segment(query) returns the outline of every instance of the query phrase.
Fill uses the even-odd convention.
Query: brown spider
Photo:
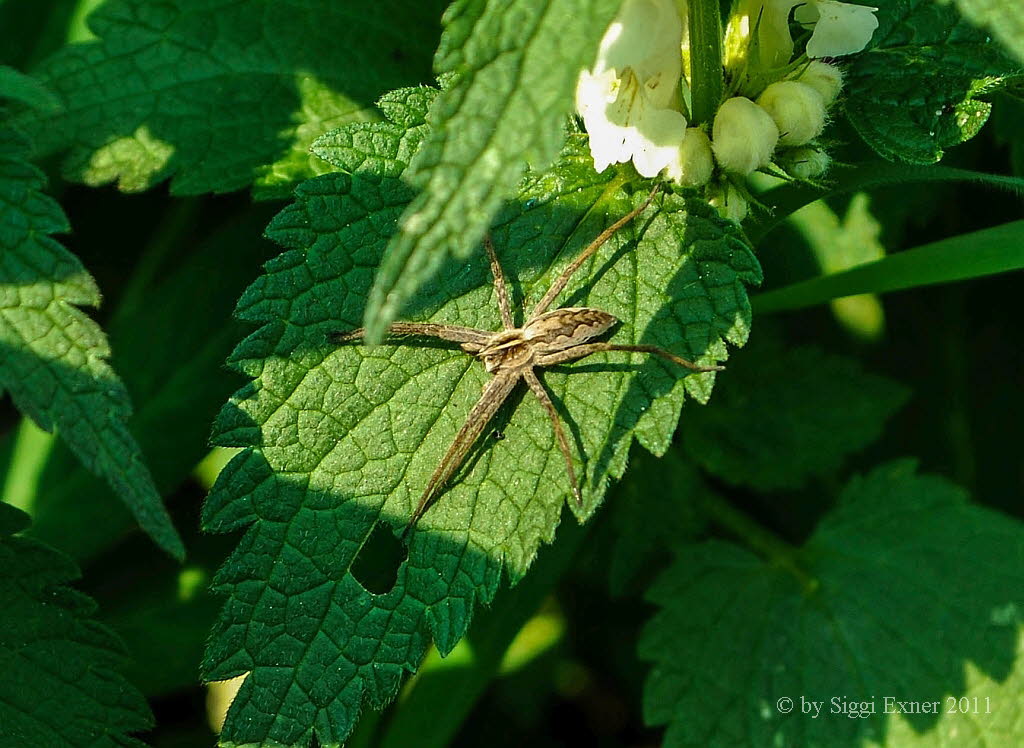
[[[575,272],[616,232],[646,209],[658,191],[655,186],[644,203],[608,227],[561,273],[535,307],[522,327],[515,327],[504,275],[489,236],[485,236],[483,243],[489,259],[503,330],[496,332],[460,326],[429,323],[395,322],[389,326],[389,334],[429,337],[459,343],[462,349],[482,360],[487,371],[495,376],[484,386],[482,394],[431,477],[405,530],[406,534],[415,525],[462,463],[467,453],[520,380],[524,380],[549,415],[557,442],[564,458],[574,497],[578,505],[583,505],[569,444],[557,412],[547,391],[534,370],[583,358],[597,352],[624,351],[654,354],[685,368],[702,372],[723,370],[722,366],[701,366],[652,345],[628,345],[589,341],[604,334],[619,322],[613,315],[595,308],[569,307],[547,311]],[[348,332],[331,332],[328,336],[332,342],[342,344],[362,339],[364,328]]]

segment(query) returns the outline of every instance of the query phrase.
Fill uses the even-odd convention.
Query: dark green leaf
[[[963,492],[943,479],[915,474],[913,463],[898,461],[849,483],[839,505],[791,560],[767,562],[734,545],[713,542],[691,547],[650,591],[650,599],[661,608],[640,639],[640,656],[654,663],[643,695],[647,722],[668,725],[664,746],[821,746],[859,748],[866,744],[939,746],[1020,744],[1024,737],[1016,705],[1024,679],[1020,656],[1024,582],[1024,529],[1017,521],[967,503]],[[895,715],[884,713],[886,698],[935,706],[933,713]],[[807,710],[812,700],[823,704],[817,719]],[[964,714],[955,707],[960,696],[970,699]],[[956,713],[947,715],[952,697]]]
[[[51,114],[57,111],[61,105],[54,95],[35,79],[7,66],[0,66],[0,99],[13,99],[44,113]]]
[[[358,327],[375,267],[412,193],[395,178],[339,174],[311,180],[299,189],[296,202],[273,221],[268,234],[292,249],[267,265],[267,273],[243,296],[237,313],[261,327],[234,352],[233,364],[255,379],[226,406],[215,427],[217,443],[249,447],[223,471],[204,509],[204,524],[214,532],[248,528],[240,547],[217,576],[217,587],[230,596],[206,656],[205,677],[216,680],[250,672],[227,720],[225,737],[239,743],[273,740],[288,744],[336,743],[350,731],[364,699],[376,706],[393,697],[403,673],[415,669],[431,636],[444,654],[465,634],[475,603],[493,598],[504,566],[513,580],[523,576],[542,542],[550,541],[570,490],[546,413],[532,397],[513,398],[494,423],[506,437],[483,442],[409,538],[408,555],[390,592],[370,595],[349,571],[376,526],[399,535],[435,466],[478,397],[488,374],[462,351],[410,342],[375,347],[327,345],[328,331]],[[706,205],[666,194],[646,215],[615,236],[575,278],[561,298],[564,305],[591,304],[621,319],[613,340],[655,343],[701,361],[723,360],[727,342],[743,344],[750,324],[744,284],[760,281],[760,269],[733,225],[721,221]],[[705,401],[714,375],[690,376],[641,355],[607,354],[544,374],[585,464],[578,466],[585,502],[579,518],[587,518],[601,501],[608,479],[621,476],[633,437],[654,452],[664,452],[674,431],[685,391]],[[610,222],[644,198],[623,193],[617,179],[595,175],[588,155],[573,147],[554,175],[538,176],[497,220],[491,231],[519,305],[538,300],[559,269]],[[465,262],[453,263],[417,298],[413,319],[500,329],[486,262],[480,252]]]
[[[93,280],[75,257],[50,236],[69,229],[59,205],[43,193],[44,175],[22,158],[26,146],[7,131],[0,131],[0,201],[4,206],[0,228],[0,354],[0,386],[9,392],[16,406],[47,431],[56,430],[87,468],[106,479],[134,514],[140,525],[163,548],[179,559],[185,551],[158,494],[138,445],[126,424],[131,412],[127,391],[106,361],[110,351],[104,332],[76,306],[98,304],[101,298]]]
[[[229,0],[109,0],[88,17],[98,39],[66,47],[44,62],[36,72],[58,95],[66,108],[63,116],[40,118],[27,114],[21,121],[42,153],[71,148],[63,169],[70,179],[96,185],[117,181],[123,191],[143,190],[172,175],[171,191],[179,195],[236,190],[252,184],[271,194],[285,194],[298,180],[323,171],[323,164],[307,154],[314,138],[343,123],[376,118],[372,102],[386,90],[427,78],[441,4],[434,1],[410,4],[396,0],[357,4],[310,0],[240,3]]]
[[[1021,68],[981,31],[964,21],[954,9],[936,5],[934,0],[894,0],[879,6],[879,25],[869,50],[855,57],[848,72],[844,110],[866,143],[887,159],[916,164],[935,163],[942,157],[944,149],[968,140],[978,132],[988,118],[991,105],[977,98],[998,89],[1021,74]]]
[[[646,571],[649,575],[658,560],[665,561],[670,551],[691,542],[705,527],[705,519],[699,508],[703,496],[710,490],[695,464],[684,456],[677,445],[658,458],[644,450],[634,448],[626,477],[615,489],[610,501],[610,512],[609,583],[611,594],[618,596],[633,592],[636,584]],[[689,408],[682,420],[682,424],[701,408]]]
[[[712,402],[703,407],[688,409],[681,425],[683,447],[695,460],[724,481],[765,490],[800,487],[808,478],[837,469],[845,457],[878,439],[885,422],[906,399],[909,392],[891,380],[864,372],[856,360],[826,354],[818,349],[805,347],[786,349],[779,345],[757,344],[731,364]]]
[[[60,748],[143,746],[129,734],[148,729],[153,723],[143,696],[121,675],[125,660],[123,646],[111,631],[94,620],[96,610],[93,601],[66,584],[80,575],[71,560],[35,540],[13,536],[28,525],[28,516],[9,505],[0,502],[0,674],[0,745],[13,747],[42,746]]]
[[[439,72],[454,74],[454,82],[433,102],[428,119],[433,130],[411,164],[408,180],[422,190],[401,216],[402,231],[393,240],[376,279],[364,317],[371,339],[379,338],[419,286],[433,276],[448,258],[465,259],[477,244],[504,199],[510,196],[528,164],[540,171],[554,159],[564,138],[564,120],[574,104],[573,92],[580,70],[592,62],[600,39],[619,5],[613,0],[502,0],[486,3],[475,0],[457,0],[445,14],[445,29],[435,63]]]

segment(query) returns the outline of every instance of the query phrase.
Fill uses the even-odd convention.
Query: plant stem
[[[98,6],[102,4],[103,0],[77,0],[67,27],[67,43],[85,42],[97,38],[87,26],[86,19]]]
[[[118,306],[114,311],[110,327],[134,319],[141,308],[149,302],[149,295],[155,283],[159,282],[165,265],[169,259],[179,252],[184,240],[197,224],[201,205],[198,198],[186,198],[171,202],[160,223],[147,243],[135,269],[122,292]]]
[[[688,20],[691,66],[691,114],[694,125],[711,123],[723,96],[722,35],[721,13],[718,0],[688,0]]]
[[[812,592],[817,586],[817,581],[806,572],[799,564],[793,547],[738,510],[725,500],[710,491],[701,498],[701,507],[712,521],[744,542],[749,548],[765,558],[768,562],[789,572],[798,580],[806,592]]]
[[[39,480],[55,442],[56,436],[40,429],[29,417],[23,416],[16,434],[10,463],[0,499],[31,514],[36,500]]]

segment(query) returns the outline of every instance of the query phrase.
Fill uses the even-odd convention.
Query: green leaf
[[[216,587],[229,596],[203,665],[206,679],[222,679],[250,672],[225,724],[225,740],[234,743],[264,742],[337,744],[349,733],[364,700],[377,707],[392,697],[404,672],[415,670],[430,638],[446,654],[465,633],[475,604],[493,599],[504,567],[513,581],[524,574],[542,542],[551,541],[570,487],[546,414],[532,396],[513,397],[493,423],[506,438],[484,440],[409,538],[408,552],[390,592],[369,594],[349,571],[376,526],[399,536],[432,471],[479,396],[487,375],[481,365],[457,349],[437,345],[331,346],[326,333],[359,326],[375,268],[412,192],[395,178],[337,174],[311,180],[299,188],[295,203],[276,217],[267,234],[292,249],[273,261],[239,302],[238,315],[261,326],[236,349],[231,362],[254,380],[234,397],[217,420],[214,437],[219,444],[248,447],[222,473],[204,508],[204,526],[218,532],[247,528],[240,547],[217,575]],[[722,360],[728,342],[743,344],[750,324],[744,284],[760,281],[760,269],[733,225],[720,220],[705,203],[665,194],[643,217],[618,233],[574,279],[560,300],[565,305],[596,305],[621,319],[613,340],[655,343],[700,361]],[[605,354],[543,374],[566,421],[578,455],[586,519],[601,501],[608,479],[621,476],[633,438],[658,454],[667,448],[686,392],[703,401],[709,396],[714,375],[687,376],[656,359],[630,354]],[[537,301],[557,272],[609,223],[643,200],[641,191],[627,197],[614,178],[595,175],[588,154],[574,146],[554,174],[536,176],[490,231],[510,280],[517,308]],[[498,330],[500,325],[486,262],[480,251],[466,262],[452,263],[418,297],[411,318]]]
[[[1020,653],[1024,602],[1024,527],[1010,518],[970,504],[961,490],[940,478],[915,474],[913,462],[896,462],[849,482],[837,507],[790,560],[766,562],[740,547],[716,541],[691,547],[649,592],[649,599],[661,608],[642,633],[640,656],[654,663],[644,693],[645,719],[651,724],[668,724],[664,746],[718,746],[817,745],[846,748],[874,745],[1020,745],[1024,735],[1017,708],[1024,682]],[[905,702],[938,704],[933,714],[884,714],[886,696]],[[979,708],[947,715],[951,697],[979,697]],[[804,711],[811,700],[824,703],[817,719]],[[839,708],[864,705],[858,714],[842,713]]]
[[[878,439],[886,420],[907,400],[907,390],[891,380],[865,372],[856,360],[828,354],[811,347],[785,348],[777,344],[758,343],[729,366],[729,376],[723,377],[713,402],[704,407],[689,409],[681,423],[682,443],[688,453],[707,470],[727,482],[767,490],[800,487],[811,477],[839,469],[845,457]]]
[[[987,30],[1020,61],[1024,63],[1024,7],[1016,0],[953,0],[962,15],[973,24]],[[938,0],[947,4],[950,0]]]
[[[915,164],[937,163],[945,148],[964,142],[977,134],[989,116],[991,105],[977,98],[996,90],[1022,74],[1021,68],[983,33],[974,28],[951,9],[936,5],[934,0],[896,0],[881,5],[878,15],[879,25],[868,50],[854,58],[848,71],[844,110],[864,140],[884,158]]]
[[[60,103],[49,90],[33,77],[24,74],[10,67],[0,65],[0,99],[6,98],[18,101],[44,113],[52,114],[59,109]]]
[[[1024,221],[1014,221],[1000,226],[962,235],[891,255],[875,262],[864,264],[836,274],[823,276],[759,294],[753,300],[756,310],[761,313],[791,310],[824,303],[834,299],[865,293],[881,293],[961,280],[1024,269]]]
[[[620,596],[635,591],[634,585],[643,579],[644,573],[651,574],[661,560],[665,566],[670,552],[691,542],[705,529],[706,520],[699,508],[703,499],[711,490],[701,476],[698,467],[675,445],[659,458],[643,450],[635,448],[630,456],[629,470],[625,478],[615,489],[611,499],[608,546],[609,563],[608,574],[611,595]],[[683,423],[701,408],[687,410]]]
[[[429,131],[426,121],[429,106],[436,98],[438,89],[422,86],[391,91],[376,102],[388,121],[351,124],[325,134],[314,141],[311,150],[314,154],[346,173],[367,173],[393,177],[401,176]]]
[[[106,479],[154,541],[178,559],[184,556],[184,548],[161,501],[138,445],[126,424],[131,412],[127,391],[106,361],[111,351],[102,330],[76,305],[98,305],[100,296],[93,280],[76,259],[50,235],[68,230],[68,223],[58,204],[41,191],[45,181],[41,172],[22,158],[27,145],[8,131],[0,131],[0,201],[4,206],[0,228],[0,388],[8,390],[16,406],[47,431],[56,430],[87,468]]]
[[[422,190],[401,216],[401,233],[393,239],[379,271],[364,316],[370,340],[378,340],[419,286],[435,274],[447,258],[465,259],[477,244],[503,201],[512,194],[528,163],[538,172],[551,163],[564,139],[564,119],[573,107],[575,86],[580,70],[592,62],[600,39],[620,4],[612,0],[503,0],[487,3],[476,0],[457,0],[445,14],[445,29],[435,62],[438,72],[454,74],[453,83],[433,102],[428,119],[433,130],[410,165],[408,181]]]
[[[882,227],[872,214],[869,197],[863,192],[852,196],[842,217],[823,200],[817,201],[790,216],[790,222],[806,242],[823,274],[832,274],[883,258],[887,252],[879,240]],[[863,340],[878,340],[884,332],[885,316],[880,299],[871,293],[835,300],[831,304],[836,321],[847,331]]]
[[[151,728],[152,718],[142,696],[121,674],[126,659],[123,646],[110,630],[93,619],[97,608],[92,600],[66,584],[80,575],[73,563],[58,552],[34,540],[13,536],[28,525],[27,514],[0,502],[0,673],[0,746],[45,746],[58,748],[143,746],[129,734]]]
[[[99,39],[66,47],[44,62],[36,73],[63,100],[63,116],[41,118],[29,113],[20,118],[24,131],[31,131],[42,154],[70,147],[63,171],[70,179],[97,186],[116,180],[123,191],[144,190],[172,175],[173,194],[232,191],[254,184],[266,195],[285,195],[297,181],[323,171],[323,164],[307,152],[315,137],[346,122],[377,118],[371,103],[384,91],[427,78],[441,2],[407,3],[400,0],[344,5],[328,0],[289,0],[267,3],[240,3],[229,0],[109,0],[89,16],[89,25]]]

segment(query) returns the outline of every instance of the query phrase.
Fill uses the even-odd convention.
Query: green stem
[[[722,34],[721,13],[718,0],[691,0],[688,4],[688,17],[691,65],[691,114],[694,126],[711,122],[720,104],[723,92]]]
[[[793,574],[807,593],[813,591],[818,584],[797,562],[796,551],[793,547],[735,508],[727,501],[711,492],[701,496],[701,507],[713,522],[741,540],[751,549],[763,557],[770,563]]]
[[[87,25],[86,18],[105,0],[78,0],[68,22],[66,41],[68,44],[88,41],[96,38]]]
[[[24,415],[18,428],[10,462],[3,488],[2,500],[31,514],[36,500],[39,480],[55,442],[56,436],[40,428],[28,417]]]
[[[160,275],[170,257],[179,252],[184,239],[197,224],[201,203],[197,198],[187,198],[172,202],[148,243],[124,290],[111,322],[110,327],[134,318],[140,308],[148,303],[148,295],[154,284],[159,282]]]

